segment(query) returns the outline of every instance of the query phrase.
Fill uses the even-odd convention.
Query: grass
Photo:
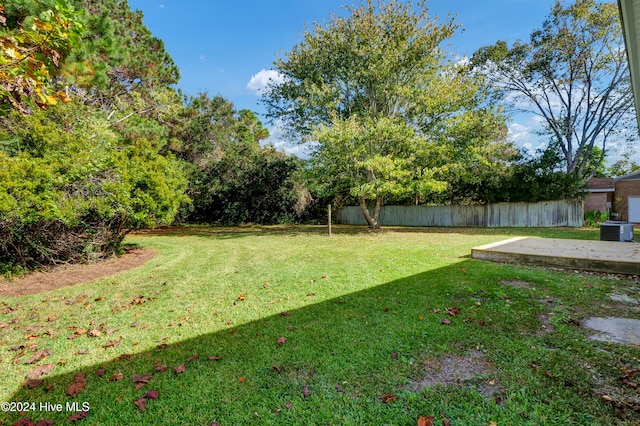
[[[130,236],[126,243],[155,249],[158,255],[142,267],[106,279],[36,295],[3,299],[5,314],[0,315],[0,401],[34,402],[36,410],[22,414],[36,421],[48,418],[65,425],[73,411],[66,411],[66,402],[88,403],[90,409],[82,424],[110,425],[131,424],[239,425],[244,424],[416,424],[420,416],[434,416],[438,425],[446,418],[454,425],[568,425],[637,424],[633,371],[639,367],[639,348],[591,341],[577,322],[588,316],[638,315],[636,310],[608,298],[612,291],[638,294],[633,281],[575,273],[488,263],[469,258],[471,247],[518,235],[597,239],[597,230],[390,228],[375,234],[357,227],[337,227],[330,239],[322,227],[244,227],[240,228],[186,228]],[[42,385],[30,390],[22,385],[26,376],[36,365],[55,364]],[[64,394],[79,372],[86,374],[86,387],[73,397]],[[151,389],[160,395],[141,411],[132,403]],[[79,328],[100,330],[100,336],[68,339]],[[147,384],[136,390],[132,375],[152,374]],[[40,402],[62,404],[62,412],[40,411]],[[27,365],[32,356],[45,348],[54,351],[42,360]],[[22,415],[6,412],[0,424],[11,424]],[[442,384],[421,386],[435,376]],[[459,308],[458,315],[447,315],[447,308]],[[184,364],[185,371],[179,374],[174,369]],[[123,380],[109,380],[121,372]]]

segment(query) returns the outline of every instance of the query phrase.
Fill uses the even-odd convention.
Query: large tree
[[[595,153],[594,148],[600,147],[599,154],[607,154],[607,144],[621,128],[621,123],[628,118],[633,118],[633,101],[628,66],[616,2],[600,3],[593,0],[578,0],[565,7],[561,1],[556,1],[541,29],[533,31],[528,41],[517,41],[511,48],[503,41],[479,49],[472,57],[473,64],[497,86],[514,109],[534,114],[541,119],[546,134],[551,137],[550,149],[559,149],[566,173],[571,173],[581,177],[589,177],[589,163],[600,159],[592,158]]]
[[[435,178],[434,164],[441,168],[448,167],[459,158],[456,154],[487,142],[496,136],[501,128],[501,116],[485,104],[487,92],[481,77],[471,75],[465,65],[451,63],[439,45],[453,35],[457,25],[449,18],[443,23],[429,18],[424,0],[416,4],[368,0],[359,6],[345,6],[346,16],[332,16],[326,26],[316,24],[304,34],[304,39],[273,64],[282,77],[280,84],[273,84],[263,97],[269,116],[283,123],[290,136],[315,143],[313,159],[315,165],[324,169],[326,177],[335,181],[338,186],[347,188],[358,201],[369,226],[377,229],[379,208],[385,198],[418,192],[425,193],[442,190],[447,184]],[[373,212],[369,211],[370,202],[375,206]]]

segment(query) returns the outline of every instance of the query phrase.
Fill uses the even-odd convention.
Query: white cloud
[[[164,9],[165,7],[165,5],[163,4],[159,4],[159,8]]]
[[[261,95],[269,91],[270,86],[282,84],[285,80],[285,76],[274,70],[267,70],[263,69],[256,74],[252,76],[246,87],[254,92],[258,95]]]
[[[285,152],[288,155],[295,155],[301,158],[306,159],[310,157],[312,145],[311,143],[304,144],[300,144],[289,141],[284,137],[284,130],[280,121],[276,121],[273,126],[269,128],[270,136],[260,143],[263,145],[272,145],[276,150]]]

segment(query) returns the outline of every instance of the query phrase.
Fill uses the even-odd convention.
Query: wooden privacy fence
[[[532,203],[510,203],[506,202],[483,205],[412,206],[382,206],[380,214],[380,224],[390,226],[490,227],[582,227],[584,219],[583,202],[578,200],[561,200]],[[337,209],[336,221],[343,224],[362,225],[367,224],[360,209],[357,205]]]

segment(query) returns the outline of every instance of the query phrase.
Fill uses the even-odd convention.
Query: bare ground
[[[0,297],[19,296],[43,292],[80,283],[92,281],[143,265],[156,254],[153,250],[136,248],[128,251],[122,256],[101,261],[94,264],[57,267],[50,271],[30,273],[22,277],[16,277],[10,281],[0,276]]]

